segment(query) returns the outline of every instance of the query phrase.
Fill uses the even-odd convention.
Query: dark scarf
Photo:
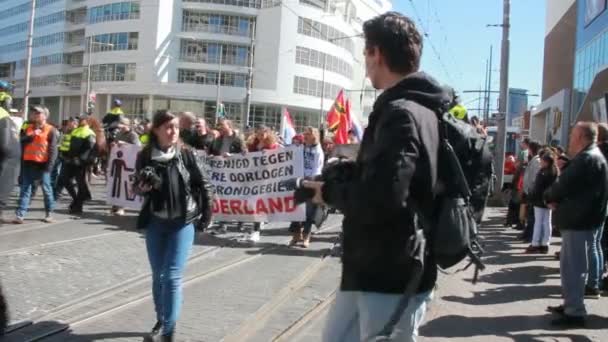
[[[167,218],[171,219],[179,217],[183,215],[183,208],[182,197],[181,195],[184,190],[179,172],[178,166],[180,162],[179,151],[176,151],[174,155],[168,159],[164,158],[152,159],[152,164],[161,180],[161,187],[152,198],[153,212],[167,211],[168,216]]]

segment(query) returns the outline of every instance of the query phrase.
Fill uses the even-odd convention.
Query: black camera
[[[143,186],[148,186],[152,188],[157,190],[161,188],[162,180],[160,176],[159,176],[154,168],[150,166],[147,166],[140,170],[135,176],[133,180],[134,184],[140,184]]]
[[[296,204],[304,203],[313,198],[315,194],[315,190],[309,188],[303,187],[303,183],[305,180],[323,182],[329,184],[339,184],[351,181],[355,175],[355,162],[350,160],[338,160],[327,165],[324,169],[321,175],[313,177],[301,178],[296,178],[283,182],[288,190],[293,190]],[[331,206],[331,202],[327,204]]]

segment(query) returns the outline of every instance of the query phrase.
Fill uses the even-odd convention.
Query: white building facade
[[[122,100],[125,113],[149,117],[155,110],[192,111],[213,120],[217,100],[224,104],[227,116],[243,127],[246,115],[245,105],[251,58],[253,54],[253,71],[249,125],[263,123],[278,128],[282,108],[287,108],[298,127],[320,125],[320,113],[329,109],[341,88],[351,100],[353,114],[366,116],[371,109],[375,93],[365,75],[362,32],[363,21],[391,9],[391,4],[386,0],[137,0],[37,0],[31,83],[31,103],[43,103],[49,107],[55,122],[84,111],[88,76],[87,67],[90,63],[90,88],[96,95],[95,115],[100,116],[107,112],[113,98]],[[0,79],[7,79],[15,84],[14,98],[22,98],[25,67],[26,41],[31,2],[22,0],[0,0],[0,31],[3,37],[0,47]]]

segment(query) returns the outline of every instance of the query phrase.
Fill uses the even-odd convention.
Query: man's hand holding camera
[[[316,181],[303,180],[302,183],[302,187],[314,190],[314,197],[311,199],[312,203],[316,204],[321,205],[325,204],[323,200],[322,193],[322,189],[324,182]]]

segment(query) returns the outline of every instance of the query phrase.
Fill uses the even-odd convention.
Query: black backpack
[[[408,248],[408,252],[417,266],[405,291],[404,297],[397,306],[390,319],[379,334],[373,337],[368,341],[390,341],[394,329],[408,305],[410,297],[416,294],[425,265],[423,261],[426,248],[432,254],[437,265],[443,269],[449,268],[469,257],[470,263],[461,270],[467,270],[473,264],[475,268],[473,283],[477,282],[479,271],[485,269],[480,257],[483,251],[479,241],[477,226],[480,222],[490,190],[493,177],[492,157],[487,144],[487,137],[477,132],[476,128],[465,122],[457,119],[444,108],[431,108],[425,107],[436,113],[438,118],[439,145],[437,166],[438,176],[436,193],[437,197],[435,209],[431,217],[422,217],[422,226],[412,238],[412,244]],[[418,106],[425,106],[412,101],[407,101],[406,106],[411,113],[420,112]],[[410,203],[419,214],[415,203]]]
[[[483,135],[479,134],[476,128],[465,122],[457,119],[446,111],[438,111],[440,143],[438,161],[438,204],[435,211],[434,220],[427,221],[424,229],[437,264],[441,268],[450,268],[468,257],[472,260],[468,267],[475,263],[476,270],[473,282],[477,280],[478,271],[485,269],[479,257],[483,251],[478,241],[477,226],[483,215],[493,176],[492,157],[487,144],[487,138]]]

